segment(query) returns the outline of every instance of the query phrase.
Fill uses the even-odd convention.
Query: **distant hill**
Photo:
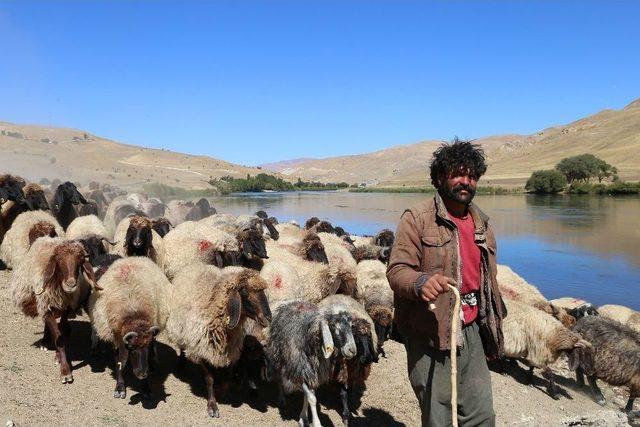
[[[305,162],[316,160],[312,158],[298,158],[294,159],[262,164],[258,166],[267,171],[274,172],[278,172],[282,170],[286,170],[290,168],[294,168],[298,165]]]
[[[640,98],[621,110],[606,110],[566,125],[548,128],[532,135],[503,135],[480,138],[475,142],[484,146],[490,166],[482,183],[511,186],[523,185],[533,170],[552,168],[561,158],[584,153],[592,153],[617,167],[622,179],[636,181],[640,180]],[[274,170],[288,176],[310,180],[329,182],[365,183],[369,185],[390,186],[407,186],[424,185],[427,178],[427,165],[432,153],[441,142],[431,140],[408,145],[401,145],[370,153],[304,161],[296,161]]]
[[[236,177],[244,177],[248,174],[254,175],[261,172],[258,168],[238,165],[206,156],[187,155],[166,150],[145,148],[120,143],[79,130],[71,129],[30,125],[22,125],[0,122],[0,173],[11,172],[36,182],[43,178],[58,178],[84,183],[94,180],[132,188],[139,188],[146,182],[158,182],[172,186],[196,189],[209,188],[208,179],[229,175]]]

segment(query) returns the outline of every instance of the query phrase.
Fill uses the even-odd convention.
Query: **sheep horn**
[[[591,347],[591,343],[583,339],[580,339],[574,344],[574,348],[586,348]]]
[[[125,344],[129,344],[130,341],[138,337],[138,333],[134,331],[130,331],[123,336],[123,341]]]
[[[41,295],[44,291],[44,286],[41,286],[40,289],[35,291],[35,295],[37,296]]]
[[[160,331],[160,328],[157,326],[153,326],[148,330],[151,332],[154,337],[158,335]]]
[[[328,324],[326,320],[322,319],[320,323],[321,333],[322,333],[323,351],[324,357],[328,359],[333,353],[334,349],[334,344],[331,332]]]

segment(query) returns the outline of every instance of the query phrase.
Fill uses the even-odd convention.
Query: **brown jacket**
[[[413,337],[426,340],[429,345],[440,350],[448,350],[450,345],[451,312],[455,296],[450,292],[442,294],[434,301],[436,307],[434,311],[429,310],[427,304],[419,298],[415,285],[424,275],[429,276],[438,273],[454,279],[460,287],[462,269],[459,253],[457,227],[450,218],[440,196],[436,195],[405,211],[402,216],[398,228],[387,271],[387,277],[395,295],[395,309],[394,322],[401,335]],[[478,321],[485,352],[489,357],[501,356],[503,349],[503,337],[501,327],[502,318],[507,314],[499,291],[496,276],[496,242],[494,234],[488,223],[488,217],[472,203],[469,209],[475,224],[475,241],[481,251],[481,287],[478,300],[479,304]],[[458,342],[462,342],[460,335]]]

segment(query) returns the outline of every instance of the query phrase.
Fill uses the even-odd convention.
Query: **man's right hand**
[[[426,302],[430,302],[434,301],[439,295],[448,291],[448,285],[456,286],[456,282],[452,278],[436,273],[429,278],[419,289],[418,294],[422,300]]]

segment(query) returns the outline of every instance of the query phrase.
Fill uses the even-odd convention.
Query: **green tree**
[[[567,184],[567,179],[563,173],[557,170],[539,170],[533,172],[531,176],[528,180],[525,186],[525,190],[541,194],[551,194],[558,193],[564,190]]]
[[[588,182],[592,178],[596,177],[601,183],[603,179],[610,178],[615,179],[617,173],[617,169],[603,160],[591,154],[583,154],[562,159],[556,166],[556,169],[563,173],[570,184],[575,181]]]

